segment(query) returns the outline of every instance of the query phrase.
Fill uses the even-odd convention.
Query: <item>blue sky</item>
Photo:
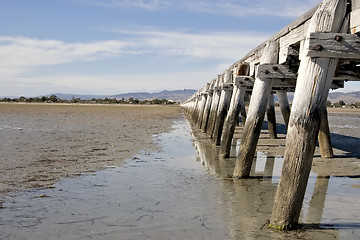
[[[0,0],[0,96],[37,96],[52,93],[105,94],[113,94],[138,91],[147,91],[151,92],[189,88],[198,89],[221,73],[234,62],[306,11],[316,5],[321,0],[199,0],[47,0]]]

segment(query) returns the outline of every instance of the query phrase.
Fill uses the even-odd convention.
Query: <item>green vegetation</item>
[[[112,99],[107,98],[103,99],[96,99],[94,98],[90,100],[83,100],[79,98],[73,98],[70,100],[59,99],[56,95],[52,95],[48,97],[45,96],[32,98],[33,97],[27,98],[22,96],[18,98],[4,98],[0,99],[0,102],[4,102],[27,103],[68,103],[91,104],[141,104],[150,105],[154,104],[163,105],[167,105],[176,104],[173,101],[165,99],[161,99],[143,100],[143,101],[136,99],[131,98],[131,96],[127,101],[123,98],[119,100],[114,98]]]
[[[360,102],[350,103],[346,104],[343,100],[339,100],[341,101],[333,103],[329,101],[326,102],[327,107],[329,108],[333,107],[331,108],[360,108]]]
[[[341,100],[338,102],[332,103],[331,101],[327,101],[326,104],[327,108],[349,108],[347,109],[356,108],[360,108],[360,102],[350,103],[346,103],[342,100]],[[279,103],[275,103],[275,106],[279,107]]]

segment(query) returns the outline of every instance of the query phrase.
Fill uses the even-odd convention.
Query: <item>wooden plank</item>
[[[273,79],[273,82],[272,87],[275,88],[293,87],[297,86],[296,85],[296,78],[292,78],[294,79]]]
[[[295,92],[295,87],[273,87],[272,90],[274,92],[279,91],[294,92]]]
[[[309,41],[309,49],[306,56],[318,58],[320,57],[325,58],[333,58],[353,60],[360,60],[360,39],[357,35],[353,34],[328,33],[327,33],[311,33]]]
[[[310,21],[311,18],[317,9],[320,4],[319,4],[314,7],[286,26],[266,41],[261,44],[257,47],[255,48],[246,55],[241,59],[235,63],[229,68],[231,68],[236,65],[243,62],[247,62],[251,64],[254,58],[255,59],[259,60],[261,58],[259,57],[253,57],[255,56],[265,48],[266,42],[271,41],[275,41],[288,34],[293,30],[304,24],[308,21]]]
[[[291,45],[293,45],[304,40],[309,26],[309,20],[302,25],[299,26],[291,31],[287,34],[281,37],[280,37],[279,41],[280,45],[279,56],[279,63],[281,64],[285,62],[289,53],[289,49],[291,49]]]
[[[357,10],[353,10],[350,14],[350,29],[352,34],[358,33],[360,30],[360,9],[355,9]]]
[[[352,11],[356,10],[360,8],[360,0],[352,0],[351,3],[352,7],[351,5]]]
[[[276,79],[295,79],[297,78],[297,74],[290,70],[288,66],[287,65],[275,64],[261,64],[258,66],[258,70],[257,77],[261,79],[261,78]]]
[[[338,76],[334,76],[334,78],[332,79],[336,80],[351,81],[360,81],[360,77],[358,75],[346,74],[347,75],[343,74],[345,75],[340,74],[342,75],[339,74]]]
[[[255,81],[255,79],[249,76],[236,76],[234,80],[234,84],[238,84],[241,87],[253,86]]]

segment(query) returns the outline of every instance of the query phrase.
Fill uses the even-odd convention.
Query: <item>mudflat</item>
[[[1,103],[0,108],[0,144],[1,148],[0,161],[0,196],[8,192],[19,191],[28,188],[51,188],[55,182],[64,178],[91,172],[108,167],[122,165],[126,159],[130,158],[141,151],[154,151],[157,147],[153,139],[153,135],[169,131],[172,125],[173,120],[181,116],[182,112],[180,108],[175,106],[141,105],[87,105],[43,104],[15,104]]]

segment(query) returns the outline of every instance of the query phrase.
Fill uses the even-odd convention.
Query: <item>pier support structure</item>
[[[288,126],[288,124],[290,116],[290,106],[287,95],[286,91],[282,90],[278,90],[280,91],[276,91],[276,94],[278,98],[279,104],[281,111],[286,127]]]
[[[204,109],[203,116],[200,127],[203,133],[204,132],[205,132],[208,125],[208,123],[210,111],[213,95],[214,90],[210,87],[207,94],[207,98]]]
[[[265,114],[266,108],[267,108],[268,96],[271,90],[272,86],[272,80],[265,78],[256,78],[250,102],[249,108],[239,151],[238,156],[235,167],[233,176],[239,178],[245,178],[249,176],[250,171],[256,148]],[[277,63],[278,57],[278,42],[274,41],[270,41],[272,42],[267,42],[261,58],[260,64],[271,63]]]
[[[246,91],[246,88],[241,86],[243,82],[247,80],[249,76],[245,76],[248,74],[248,64],[242,64],[237,68],[242,70],[236,73],[241,75],[235,77],[233,87],[233,91],[231,99],[228,113],[224,122],[224,126],[221,137],[220,150],[220,156],[227,158],[230,154],[231,146],[236,126],[237,126],[239,117],[241,110],[245,111],[245,103],[244,99]],[[242,121],[245,122],[245,118],[243,118]],[[246,111],[245,116],[246,118]]]
[[[269,92],[268,95],[268,102],[266,112],[268,124],[268,128],[270,139],[276,139],[277,137],[276,119],[275,108],[274,97],[273,93]]]
[[[319,131],[322,113],[325,111],[325,105],[338,60],[334,58],[313,58],[305,55],[306,51],[304,51],[299,68],[299,73],[288,127],[283,166],[280,180],[276,195],[269,227],[280,229],[287,229],[296,228],[299,218],[303,200],[311,168],[316,141]],[[340,31],[346,12],[346,1],[340,0],[325,0],[319,7],[311,19],[305,46],[309,46],[309,34],[313,32],[336,32]]]
[[[218,75],[214,89],[213,96],[210,109],[209,118],[206,130],[206,135],[211,138],[214,130],[216,120],[216,116],[219,103],[221,94],[221,86],[223,82],[223,78],[222,75]]]
[[[326,107],[326,101],[330,89],[336,89],[344,87],[344,81],[360,81],[359,72],[356,66],[360,61],[360,0],[323,0],[323,2],[304,14],[273,36],[267,41],[251,51],[246,56],[230,66],[225,73],[219,75],[216,79],[212,81],[207,89],[201,89],[190,98],[182,105],[189,115],[208,136],[213,138],[216,144],[220,144],[220,155],[228,158],[232,141],[240,113],[244,125],[241,143],[233,173],[233,178],[245,178],[249,177],[261,129],[266,111],[269,124],[269,132],[272,138],[276,138],[276,121],[273,109],[273,92],[277,94],[280,107],[287,129],[284,158],[284,162],[271,217],[269,227],[277,229],[291,229],[297,226],[312,163],[315,147],[318,139],[322,158],[333,157]],[[226,89],[230,71],[235,72],[232,91]],[[245,94],[251,94],[250,104],[246,115],[244,99]],[[295,92],[291,110],[287,96],[287,92]],[[250,70],[245,74],[238,73],[246,66]]]
[[[224,121],[227,115],[229,107],[233,89],[232,78],[233,75],[231,70],[227,70],[224,75],[224,82],[221,87],[221,91],[220,98],[216,115],[214,129],[212,137],[216,145],[220,145],[221,136],[224,124]]]

